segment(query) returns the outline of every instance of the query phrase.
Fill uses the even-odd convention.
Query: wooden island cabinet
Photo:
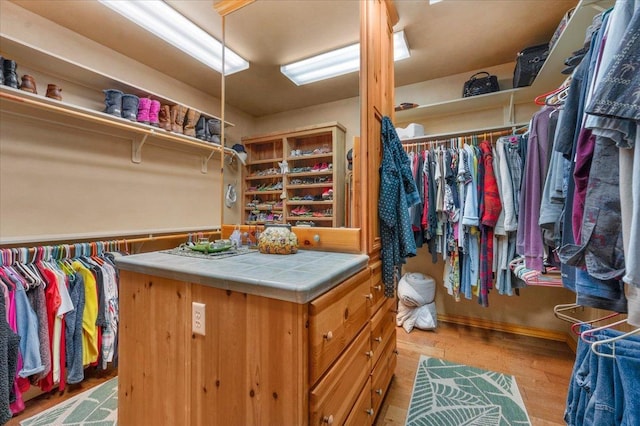
[[[264,255],[256,252],[220,260],[197,259],[156,252],[124,257],[117,262],[121,272],[120,299],[120,333],[118,419],[119,425],[275,425],[372,424],[391,380],[396,362],[395,345],[394,300],[383,297],[378,264],[369,265],[367,255],[301,251],[291,256]],[[205,305],[204,336],[193,331],[192,306],[193,302]]]

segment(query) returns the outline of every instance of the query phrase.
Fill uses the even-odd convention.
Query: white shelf
[[[4,34],[0,33],[0,43],[2,55],[6,58],[15,60],[19,66],[24,63],[28,67],[60,78],[97,91],[101,93],[103,89],[115,89],[138,96],[150,96],[164,104],[189,106],[181,102],[133,85],[115,78],[96,70],[75,62],[50,53],[39,48],[22,42]],[[199,111],[208,118],[222,119],[205,111]],[[226,121],[224,127],[234,127],[233,123]]]
[[[214,154],[223,152],[227,155],[238,155],[235,151],[229,148],[213,144],[191,137],[166,131],[156,127],[128,120],[101,112],[78,106],[6,86],[0,86],[0,110],[6,113],[53,123],[70,127],[118,137],[130,139],[132,146],[132,154],[131,161],[139,164],[142,160],[142,151],[145,144],[149,143],[178,151],[200,154],[202,163],[201,168],[202,173],[207,173],[207,164]]]
[[[612,6],[616,2],[612,0],[581,0],[557,42],[531,86],[506,90],[465,98],[461,98],[419,106],[415,108],[397,111],[394,119],[398,123],[418,122],[424,119],[503,107],[513,108],[513,105],[522,103],[533,102],[536,96],[550,91],[559,86],[568,77],[560,72],[565,68],[564,60],[577,50],[583,47],[586,29],[591,23],[594,16],[601,11]]]

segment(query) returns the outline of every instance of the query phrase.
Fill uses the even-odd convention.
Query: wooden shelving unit
[[[344,192],[342,186],[333,183],[342,181],[345,167],[344,145],[346,129],[340,123],[334,122],[265,135],[243,138],[242,142],[247,152],[243,200],[246,206],[244,222],[248,224],[279,223],[318,222],[317,226],[339,227],[344,225]],[[283,208],[279,211],[268,212],[249,206],[267,202],[275,203],[279,201],[283,201]],[[289,171],[283,175],[280,171],[281,165],[286,162]],[[274,190],[268,189],[282,182],[282,189]],[[261,185],[266,186],[266,190],[253,190]]]

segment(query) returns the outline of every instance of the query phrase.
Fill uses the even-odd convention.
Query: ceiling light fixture
[[[360,46],[357,42],[356,44],[351,45],[289,64],[281,66],[281,72],[291,80],[298,86],[315,82],[339,76],[359,70],[360,64]],[[394,61],[398,61],[410,57],[410,53],[406,38],[403,30],[394,33]]]
[[[196,59],[219,72],[222,72],[222,44],[210,35],[167,4],[161,0],[130,1],[126,0],[97,0],[101,3]],[[229,75],[249,68],[249,63],[227,47],[225,51],[225,75]]]

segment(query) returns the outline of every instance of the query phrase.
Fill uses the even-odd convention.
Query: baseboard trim
[[[567,333],[513,324],[497,322],[489,320],[455,315],[438,314],[439,321],[480,328],[511,333],[521,335],[540,338],[557,341],[568,342],[569,337]]]

